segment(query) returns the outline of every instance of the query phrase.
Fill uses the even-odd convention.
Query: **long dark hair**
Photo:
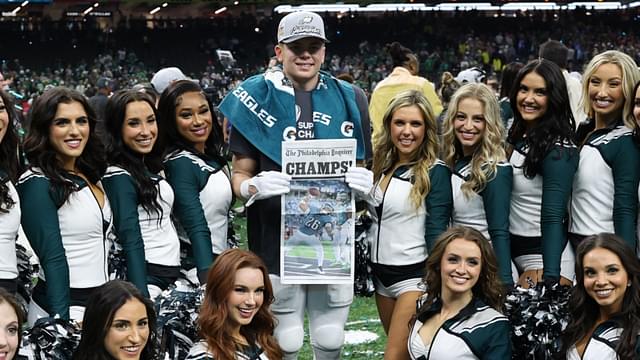
[[[274,301],[273,289],[268,275],[268,271],[263,261],[256,255],[249,251],[238,249],[228,249],[221,253],[208,273],[205,295],[198,320],[201,335],[207,343],[208,351],[212,353],[217,360],[235,360],[236,343],[231,334],[227,304],[228,298],[234,287],[236,273],[239,269],[246,268],[258,269],[262,272],[264,282],[263,303],[249,325],[241,326],[240,333],[250,342],[257,342],[264,350],[269,359],[280,359],[284,355],[273,335],[275,327],[275,319],[269,307]]]
[[[148,320],[149,336],[139,359],[144,360],[155,360],[157,356],[156,345],[157,341],[156,324],[157,317],[154,309],[154,304],[148,299],[144,297],[134,285],[121,280],[111,280],[92,292],[88,300],[83,319],[83,329],[81,341],[73,356],[73,360],[114,360],[104,347],[104,340],[108,333],[117,310],[129,300],[134,299],[139,301],[145,306]]]
[[[146,155],[138,154],[125,145],[122,138],[122,130],[126,114],[126,108],[129,103],[140,101],[148,104],[157,119],[154,100],[148,94],[133,90],[120,90],[113,95],[107,103],[105,111],[105,118],[107,134],[109,139],[107,149],[107,158],[110,164],[120,166],[131,174],[138,196],[138,200],[147,213],[155,213],[162,218],[162,208],[158,201],[158,190],[154,182],[146,172],[157,173],[163,169],[160,156],[154,151]]]
[[[56,87],[46,91],[36,99],[32,107],[30,127],[24,143],[25,155],[31,166],[40,168],[44,175],[48,177],[51,184],[50,189],[53,193],[59,192],[62,196],[57,206],[61,206],[75,189],[75,185],[64,177],[65,171],[61,162],[57,159],[55,150],[51,145],[49,139],[50,128],[60,103],[68,104],[74,102],[79,102],[87,113],[90,129],[88,141],[82,153],[76,160],[75,165],[85,177],[92,183],[97,183],[104,174],[106,167],[106,163],[103,143],[96,134],[96,114],[84,96],[77,91],[62,87]]]
[[[179,133],[176,124],[176,110],[181,100],[182,95],[189,92],[196,92],[202,94],[203,98],[207,99],[201,87],[192,81],[188,80],[180,80],[169,85],[161,95],[159,100],[158,107],[159,131],[161,144],[160,148],[164,149],[165,155],[173,150],[180,149],[188,150],[195,154],[204,155],[195,150],[194,146]],[[207,101],[211,113],[212,121],[212,129],[208,138],[205,143],[205,157],[216,159],[221,164],[226,164],[226,161],[222,158],[223,140],[223,136],[221,127],[217,120],[211,104]]]
[[[597,235],[590,236],[583,240],[577,248],[575,267],[576,285],[572,290],[569,302],[570,321],[562,336],[562,352],[558,355],[563,356],[569,348],[589,334],[595,324],[600,312],[598,303],[587,294],[584,284],[584,256],[593,249],[600,248],[608,250],[618,256],[627,274],[630,285],[625,292],[620,313],[614,315],[620,322],[620,326],[623,330],[616,351],[621,360],[632,360],[637,358],[635,352],[637,336],[640,332],[640,261],[635,255],[634,249],[629,248],[625,241],[613,234],[607,233],[602,233]]]
[[[528,178],[532,178],[541,173],[543,160],[556,143],[575,143],[575,121],[572,114],[565,80],[561,70],[557,65],[548,60],[540,59],[531,61],[520,70],[511,89],[510,96],[510,102],[514,115],[514,121],[508,135],[508,141],[513,144],[521,140],[525,141],[528,151],[523,164],[524,175]],[[531,72],[535,72],[545,80],[545,86],[547,93],[547,109],[544,115],[528,129],[517,107],[517,96],[520,90],[520,85],[524,77]]]
[[[0,109],[0,112],[6,111],[8,116],[8,122],[6,125],[6,131],[4,136],[0,142],[0,169],[4,170],[8,175],[8,181],[16,182],[18,173],[18,160],[17,155],[18,141],[18,137],[15,131],[14,122],[16,120],[14,117],[15,113],[13,109],[13,102],[7,93],[0,89],[0,97],[4,105],[4,110]],[[12,199],[9,193],[9,188],[6,182],[0,182],[0,213],[7,213],[16,203],[15,199]]]

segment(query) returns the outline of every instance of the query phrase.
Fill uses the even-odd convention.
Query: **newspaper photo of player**
[[[290,191],[282,197],[280,276],[282,284],[341,284],[352,283],[354,274],[353,241],[355,231],[353,194],[345,179],[344,173],[348,167],[355,163],[356,143],[351,139],[339,140],[302,140],[282,143],[283,172],[291,176]]]
[[[347,184],[343,180],[337,179],[329,179],[315,180],[303,179],[291,181],[291,192],[285,196],[286,213],[284,218],[285,234],[282,278],[292,283],[331,283],[351,281],[352,271],[352,262],[350,248],[354,231],[352,217],[351,198]]]

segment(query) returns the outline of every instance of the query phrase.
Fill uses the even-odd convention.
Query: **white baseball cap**
[[[321,39],[326,42],[328,42],[325,35],[325,31],[323,19],[316,13],[304,11],[297,12],[293,12],[282,18],[278,26],[277,39],[279,43],[290,43],[303,38],[309,37],[313,37]]]
[[[184,80],[192,80],[185,75],[179,68],[175,67],[166,67],[168,68],[163,68],[156,72],[152,78],[151,83],[155,90],[160,94],[172,83],[175,81]]]

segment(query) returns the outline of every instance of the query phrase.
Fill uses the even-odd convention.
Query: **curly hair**
[[[119,90],[108,100],[105,111],[106,133],[109,140],[107,147],[107,158],[110,164],[118,165],[131,174],[138,196],[139,202],[148,214],[155,213],[161,219],[163,210],[157,199],[159,191],[153,180],[145,172],[157,173],[162,170],[161,160],[157,153],[152,152],[146,155],[138,154],[124,144],[122,137],[122,129],[125,122],[127,105],[134,102],[143,102],[149,105],[153,113],[154,118],[156,118],[155,103],[149,95],[143,92],[132,90]]]
[[[400,108],[411,106],[417,106],[423,116],[425,133],[423,141],[413,155],[410,161],[414,184],[410,193],[410,198],[416,209],[420,207],[424,199],[430,190],[429,170],[437,161],[437,138],[435,117],[431,105],[421,92],[414,90],[409,90],[397,94],[391,101],[383,117],[381,132],[375,139],[376,143],[373,164],[374,181],[378,181],[384,173],[393,169],[399,163],[399,153],[392,140],[390,127],[394,113]]]
[[[444,125],[443,157],[449,167],[453,168],[456,162],[464,157],[462,145],[457,137],[454,122],[459,111],[459,106],[462,100],[469,99],[475,99],[483,105],[483,114],[485,126],[483,135],[474,151],[471,162],[471,178],[460,187],[467,198],[473,193],[480,193],[497,172],[497,164],[507,158],[503,146],[503,140],[504,127],[501,119],[499,106],[493,91],[486,85],[479,83],[470,83],[461,87],[455,94],[452,100]]]
[[[478,231],[472,228],[464,226],[454,226],[445,231],[438,239],[427,259],[425,275],[423,281],[426,285],[427,296],[422,307],[418,311],[416,317],[419,317],[437,299],[441,298],[442,294],[442,285],[441,262],[447,247],[453,240],[462,239],[476,243],[480,250],[481,256],[481,269],[479,277],[472,289],[474,297],[480,298],[483,302],[499,311],[503,310],[504,300],[503,286],[498,275],[498,267],[496,257],[492,247],[488,240]]]
[[[78,91],[62,87],[55,87],[46,91],[35,100],[31,112],[31,124],[24,142],[25,155],[31,166],[40,168],[44,175],[48,177],[50,182],[50,189],[51,193],[61,192],[60,202],[56,205],[61,206],[75,189],[75,184],[65,179],[64,175],[66,172],[61,161],[57,157],[57,153],[49,141],[50,127],[55,117],[60,103],[68,104],[77,102],[81,104],[87,116],[89,124],[89,138],[81,155],[76,159],[75,165],[90,183],[97,183],[105,173],[106,165],[104,147],[102,142],[96,133],[96,115],[86,98]]]
[[[256,342],[263,348],[269,359],[279,359],[284,356],[273,334],[275,327],[275,319],[270,309],[274,299],[273,289],[268,276],[268,271],[263,261],[256,255],[250,251],[238,249],[228,249],[221,253],[208,273],[205,295],[200,311],[198,322],[202,338],[206,340],[209,352],[218,360],[234,360],[236,348],[240,345],[232,336],[227,305],[229,294],[233,291],[236,273],[239,269],[246,268],[258,269],[262,272],[264,284],[263,302],[249,325],[241,326],[240,333],[250,342]]]
[[[156,328],[157,316],[155,312],[153,302],[143,296],[133,284],[120,280],[113,280],[104,284],[92,292],[87,301],[87,305],[83,319],[83,330],[81,340],[73,356],[73,360],[109,360],[113,359],[105,347],[105,339],[112,325],[116,312],[127,302],[134,299],[143,304],[146,310],[148,322],[149,336],[140,356],[140,360],[157,360],[157,346],[158,342]]]
[[[594,112],[589,94],[589,87],[592,76],[602,64],[614,64],[618,66],[622,74],[622,90],[625,101],[625,104],[632,101],[634,94],[632,91],[633,87],[640,79],[640,72],[636,63],[630,56],[622,52],[615,50],[608,50],[593,57],[585,68],[583,75],[583,87],[584,111],[590,118],[594,118]],[[633,130],[635,121],[633,115],[632,107],[627,106],[623,106],[622,111],[622,115],[624,124]]]
[[[575,143],[575,122],[571,109],[565,80],[560,68],[549,60],[539,59],[527,63],[518,73],[510,94],[510,102],[514,115],[514,121],[508,135],[508,142],[514,144],[523,139],[528,150],[523,165],[523,171],[525,176],[530,179],[541,173],[543,161],[547,155],[557,143]],[[527,125],[518,109],[518,94],[521,89],[521,83],[524,77],[532,72],[537,74],[545,80],[545,89],[547,97],[547,110],[534,124]]]
[[[444,107],[448,107],[452,97],[455,93],[460,87],[460,85],[455,79],[452,73],[445,71],[441,77],[441,85],[438,90],[438,95],[439,95]]]
[[[626,288],[620,313],[613,315],[620,319],[620,326],[623,330],[617,347],[616,352],[621,360],[632,360],[637,358],[635,352],[637,336],[640,332],[640,261],[635,255],[634,249],[629,248],[625,241],[613,234],[607,232],[587,237],[577,247],[575,264],[576,284],[573,288],[569,301],[570,320],[564,332],[562,339],[562,351],[559,356],[566,354],[567,350],[577,342],[589,335],[595,325],[600,313],[599,305],[587,292],[584,285],[584,257],[591,251],[597,248],[609,250],[619,258],[623,267],[627,273],[630,286]]]
[[[4,137],[0,138],[0,168],[8,174],[8,181],[16,182],[18,173],[18,160],[17,153],[19,140],[14,128],[15,114],[13,110],[13,103],[10,97],[7,93],[0,89],[0,113],[6,112],[8,121],[5,125],[6,129]],[[9,193],[9,187],[5,181],[0,184],[0,213],[7,213],[16,203],[15,199],[12,199]]]

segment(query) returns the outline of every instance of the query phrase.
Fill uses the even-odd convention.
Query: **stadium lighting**
[[[225,7],[222,7],[216,10],[216,11],[213,13],[217,15],[226,11],[227,9],[226,5]]]
[[[24,7],[30,2],[27,0],[25,1],[19,6]]]
[[[629,3],[628,6],[630,8],[634,8],[640,6],[640,1],[634,1],[636,2]]]
[[[90,7],[83,11],[83,16],[85,16],[93,10],[93,6],[90,6]]]
[[[547,2],[543,3],[535,2],[523,2],[521,3],[508,3],[501,6],[501,10],[506,11],[512,11],[533,10],[558,10],[559,6],[554,2]]]
[[[584,7],[588,9],[599,10],[614,10],[623,8],[621,2],[574,2],[569,4],[568,5],[568,9],[573,10],[579,7]]]
[[[466,3],[456,2],[443,2],[434,6],[427,6],[422,3],[398,3],[372,4],[365,6],[361,6],[357,4],[311,4],[295,6],[289,5],[279,5],[274,8],[274,13],[288,13],[297,11],[334,12],[342,13],[351,12],[374,12],[401,11],[405,12],[410,11],[468,11],[472,10],[481,11],[536,11],[559,10],[573,10],[579,7],[596,10],[613,10],[636,7],[640,7],[640,1],[636,1],[625,6],[620,2],[577,1],[572,3],[559,5],[555,2],[512,2],[506,3],[500,6],[494,5],[488,2]]]
[[[168,5],[167,1],[160,6],[157,7],[153,9],[149,12],[150,15],[154,15],[155,14],[161,10],[161,8],[166,8]]]

